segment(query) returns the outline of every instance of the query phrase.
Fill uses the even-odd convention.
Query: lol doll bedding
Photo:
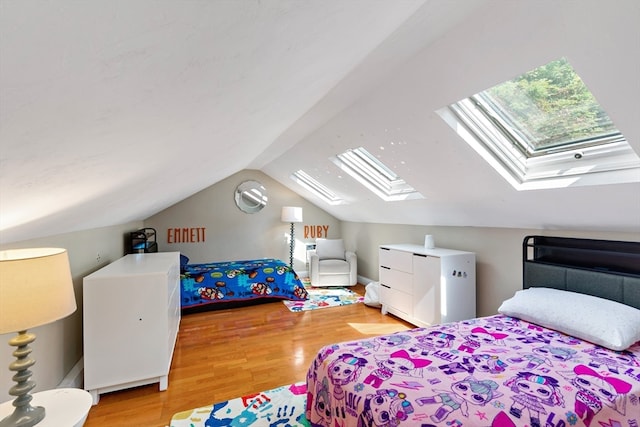
[[[615,351],[512,317],[500,314],[494,316],[406,331],[384,336],[326,346],[319,351],[307,374],[307,401],[306,416],[312,426],[448,426],[464,427],[475,426],[548,426],[627,427],[640,425],[640,342],[625,350]]]

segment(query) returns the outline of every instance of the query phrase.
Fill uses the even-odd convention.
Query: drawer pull
[[[390,270],[391,268],[389,267],[380,265],[380,268],[387,269],[385,270]]]

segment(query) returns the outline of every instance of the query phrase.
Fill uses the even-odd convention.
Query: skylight
[[[298,170],[291,175],[291,178],[299,184],[329,204],[334,205],[342,204],[344,201],[339,197],[335,193],[319,182],[302,170]]]
[[[564,58],[545,65],[511,80],[464,99],[438,111],[442,118],[467,142],[506,179],[518,190],[640,181],[640,160],[636,154],[571,66]]]
[[[392,201],[424,198],[421,194],[399,177],[385,165],[362,147],[354,149],[350,149],[332,158],[333,162],[341,169],[385,201]]]

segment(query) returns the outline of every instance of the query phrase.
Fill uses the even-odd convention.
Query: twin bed
[[[283,299],[299,301],[307,300],[307,291],[294,270],[282,261],[275,259],[265,259],[189,264],[187,258],[183,256],[181,266],[181,309],[186,312],[225,308],[236,306]]]
[[[318,352],[307,373],[306,418],[313,427],[359,426],[444,426],[469,427],[546,426],[636,427],[640,425],[640,254],[640,243],[529,236],[523,241],[523,290],[502,304],[497,315],[417,329],[356,341],[331,344]]]

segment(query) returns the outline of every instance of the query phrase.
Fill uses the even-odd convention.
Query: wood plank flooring
[[[409,329],[412,325],[392,316],[383,316],[378,309],[359,304],[295,313],[289,311],[280,301],[262,305],[185,315],[182,319],[170,373],[168,390],[160,392],[156,384],[101,395],[99,403],[91,408],[85,427],[167,427],[173,415],[178,412],[273,388],[305,379],[307,369],[319,349],[328,344]],[[364,286],[356,285],[353,290],[364,296]]]

